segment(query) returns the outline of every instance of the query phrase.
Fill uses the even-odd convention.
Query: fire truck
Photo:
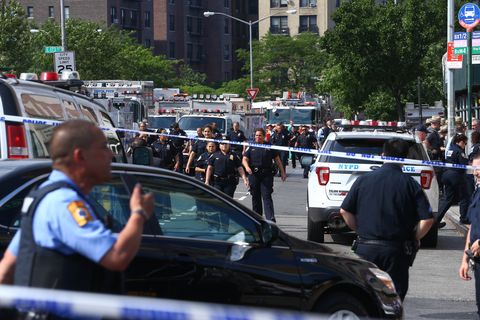
[[[147,119],[148,114],[154,110],[154,103],[153,92],[154,86],[153,81],[114,80],[93,80],[89,81],[84,81],[84,85],[87,95],[91,97],[103,105],[107,110],[117,127],[129,129],[136,129],[136,123],[143,120]]]

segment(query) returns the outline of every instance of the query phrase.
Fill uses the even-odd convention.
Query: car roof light
[[[40,76],[40,80],[45,81],[57,81],[59,80],[58,73],[54,72],[42,72]]]
[[[38,77],[36,73],[21,73],[20,76],[20,80],[38,80]]]
[[[63,80],[68,80],[75,79],[80,80],[80,76],[78,72],[79,71],[63,71],[60,76],[60,79]]]

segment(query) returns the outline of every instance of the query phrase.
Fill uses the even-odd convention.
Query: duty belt
[[[375,239],[366,239],[361,237],[357,237],[357,243],[360,244],[373,245],[377,245],[391,247],[403,248],[404,245],[406,241],[385,240]]]

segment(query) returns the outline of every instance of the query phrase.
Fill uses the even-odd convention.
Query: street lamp
[[[260,22],[273,16],[286,13],[287,14],[294,14],[298,11],[295,9],[289,9],[291,10],[281,11],[274,14],[263,17],[257,20],[252,22],[251,20],[249,21],[243,20],[225,13],[219,12],[215,12],[207,11],[203,13],[205,17],[209,17],[215,15],[222,15],[245,24],[249,26],[249,40],[250,62],[250,88],[253,88],[253,60],[252,37],[252,25],[254,25]]]

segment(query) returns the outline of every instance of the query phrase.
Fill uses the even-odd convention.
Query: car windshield
[[[199,116],[197,117],[184,117],[180,118],[179,123],[179,127],[184,130],[191,130],[193,131],[200,127],[203,127],[212,123],[216,123],[216,128],[221,132],[225,132],[225,126],[226,128],[225,120],[224,118],[208,117]]]
[[[377,155],[381,155],[383,151],[383,145],[387,138],[368,139],[362,138],[349,138],[347,139],[328,140],[323,150],[350,153]],[[320,155],[318,162],[335,162],[350,163],[372,163],[372,161],[365,160],[354,158],[343,158],[325,155]],[[408,141],[410,145],[408,158],[421,160],[428,159],[422,148],[413,141]],[[383,162],[374,162],[378,164]]]
[[[170,128],[171,124],[175,122],[177,117],[173,116],[167,116],[165,117],[149,117],[148,120],[148,124],[150,128],[155,129],[166,128],[166,129]]]

